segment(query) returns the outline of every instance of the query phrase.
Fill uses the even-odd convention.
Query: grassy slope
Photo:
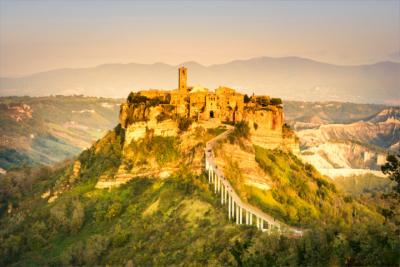
[[[347,224],[351,222],[353,214],[356,212],[361,216],[375,220],[379,222],[383,221],[383,217],[377,213],[358,203],[346,197],[336,189],[335,185],[320,175],[311,165],[302,163],[295,155],[288,152],[284,152],[279,150],[267,150],[254,145],[255,159],[263,170],[271,177],[273,184],[271,190],[262,190],[258,188],[246,185],[241,177],[238,162],[229,162],[226,174],[243,199],[256,206],[275,217],[292,225],[309,227],[334,221],[341,224]]]
[[[399,244],[395,237],[389,229],[372,221],[365,221],[363,216],[355,215],[354,219],[361,223],[328,226],[308,232],[303,239],[290,239],[273,235],[262,234],[251,227],[235,225],[227,221],[226,211],[222,210],[217,197],[209,189],[204,176],[195,176],[190,173],[190,169],[183,168],[172,177],[166,180],[136,179],[113,191],[93,189],[100,174],[115,170],[120,162],[123,136],[120,128],[115,129],[93,147],[80,155],[82,166],[80,176],[76,179],[71,179],[72,166],[68,165],[60,170],[40,176],[34,185],[33,190],[15,201],[16,207],[11,215],[3,214],[0,220],[0,265],[28,266],[59,265],[124,265],[129,262],[136,266],[157,265],[161,266],[180,265],[240,266],[305,265],[310,266],[354,264],[363,265],[369,264],[388,265],[395,263],[399,257],[397,251]],[[49,188],[62,188],[65,192],[54,202],[50,204],[39,196]]]
[[[359,195],[364,193],[377,192],[389,192],[393,186],[393,182],[389,178],[383,177],[379,177],[372,174],[367,174],[363,175],[356,175],[348,177],[338,177],[334,179],[334,183],[345,192],[354,195]]]

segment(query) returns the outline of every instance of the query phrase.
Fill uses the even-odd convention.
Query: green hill
[[[94,141],[102,137],[106,131],[113,128],[117,121],[120,100],[116,99],[76,96],[51,96],[47,97],[0,97],[0,168],[7,170],[25,165],[51,164],[76,155],[86,148],[91,146]]]
[[[0,200],[2,204],[0,223],[0,265],[23,266],[80,266],[84,265],[141,266],[281,266],[394,265],[398,264],[400,243],[390,222],[383,224],[381,215],[354,200],[347,199],[349,207],[357,207],[348,218],[342,219],[342,204],[337,202],[341,197],[330,184],[325,184],[306,195],[314,199],[307,204],[319,211],[330,208],[327,203],[336,208],[317,217],[316,222],[306,232],[302,238],[293,238],[260,232],[254,227],[233,224],[227,220],[227,213],[220,205],[220,200],[210,189],[204,174],[195,174],[187,164],[181,164],[180,168],[167,179],[158,179],[150,177],[136,178],[122,186],[111,190],[94,188],[101,174],[115,172],[120,164],[124,133],[118,126],[94,146],[82,153],[78,158],[81,163],[80,175],[74,176],[72,162],[40,170],[26,169],[22,172],[12,171],[0,180]],[[259,161],[276,156],[277,172],[296,168],[297,162],[294,156],[275,151],[268,151],[266,155],[258,153]],[[315,179],[300,171],[299,175],[285,176],[293,191],[299,183]],[[49,203],[43,194],[49,191],[53,194],[58,190],[58,198]],[[297,197],[280,203],[285,210],[296,204]],[[148,147],[154,147],[151,142],[163,143],[158,139],[149,139]],[[305,214],[299,213],[299,219],[306,221]],[[326,213],[330,214],[329,221],[322,218]],[[277,193],[286,187],[275,187]],[[292,217],[283,217],[289,224]],[[287,162],[279,160],[292,158]]]

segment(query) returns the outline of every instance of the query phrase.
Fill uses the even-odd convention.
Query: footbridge
[[[208,181],[213,187],[213,191],[221,197],[221,205],[227,206],[228,218],[238,224],[255,225],[259,230],[272,232],[273,231],[283,234],[288,234],[297,236],[301,236],[303,232],[301,229],[291,227],[277,220],[273,217],[265,213],[259,209],[249,204],[242,201],[235,191],[228,179],[224,176],[223,171],[219,169],[215,161],[213,150],[214,147],[217,142],[227,137],[233,130],[233,128],[229,128],[228,130],[207,142],[205,152],[205,166],[208,177]]]

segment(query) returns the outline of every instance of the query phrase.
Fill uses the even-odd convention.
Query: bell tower
[[[187,92],[187,68],[183,67],[180,67],[179,70],[179,81],[178,79],[179,87],[179,91],[183,92]]]

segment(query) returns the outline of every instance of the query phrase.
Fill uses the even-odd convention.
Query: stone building
[[[178,89],[170,91],[170,104],[175,107],[176,114],[189,117],[193,119],[200,120],[216,119],[222,121],[230,121],[234,122],[242,119],[243,115],[244,101],[244,95],[237,92],[233,89],[225,87],[220,87],[213,92],[200,86],[190,87],[187,86],[187,70],[184,66],[179,69]]]
[[[252,96],[250,102],[244,104],[244,95],[230,88],[221,86],[212,91],[200,86],[188,87],[187,80],[188,75],[187,68],[181,67],[178,71],[178,88],[170,91],[153,89],[139,92],[139,95],[152,99],[157,98],[164,102],[168,103],[172,106],[174,113],[182,117],[186,117],[196,120],[217,120],[221,122],[235,122],[245,120],[249,117],[245,113],[245,109],[255,110],[260,109],[268,110],[274,114],[268,122],[272,129],[280,128],[282,124],[281,114],[277,111],[275,106],[267,107],[270,101],[269,96]]]
[[[181,67],[178,73],[178,88],[169,91],[153,89],[139,92],[129,97],[127,103],[121,104],[120,115],[120,123],[123,129],[127,129],[126,134],[127,138],[135,139],[144,136],[147,130],[145,129],[153,129],[156,134],[167,135],[171,135],[176,134],[177,124],[176,116],[190,118],[195,121],[203,121],[212,120],[217,123],[228,122],[236,122],[245,121],[250,128],[251,139],[254,144],[270,149],[282,146],[282,142],[286,142],[284,146],[298,148],[297,140],[288,138],[283,141],[284,117],[282,102],[280,99],[267,96],[256,96],[253,94],[250,98],[246,97],[246,104],[244,95],[230,88],[221,86],[212,91],[201,86],[188,86],[187,81],[187,68]],[[136,96],[145,96],[146,98],[138,97]]]

